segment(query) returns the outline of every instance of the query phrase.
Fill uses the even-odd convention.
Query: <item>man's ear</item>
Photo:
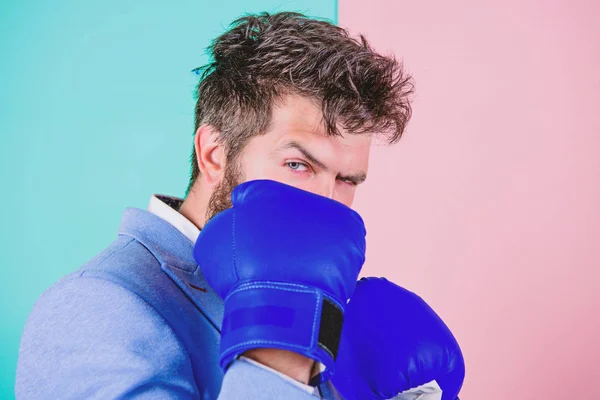
[[[194,138],[194,145],[196,157],[196,161],[200,171],[202,180],[210,186],[215,186],[222,180],[225,170],[225,164],[226,160],[224,146],[217,141],[219,133],[212,125],[204,124],[198,128]]]

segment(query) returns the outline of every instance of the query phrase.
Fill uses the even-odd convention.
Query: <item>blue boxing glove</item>
[[[207,281],[224,301],[224,316],[221,334],[221,367],[225,370],[236,357],[249,350],[259,348],[276,348],[295,352],[321,363],[332,373],[340,339],[344,309],[355,288],[357,278],[365,259],[365,229],[362,219],[355,211],[336,201],[274,181],[260,180],[246,182],[236,187],[231,194],[232,207],[216,215],[202,229],[195,245],[194,256]]]
[[[426,302],[415,294],[383,278],[363,278],[358,283],[354,294],[347,306],[340,348],[332,383],[345,400],[357,400],[382,399],[456,400],[465,376],[465,364],[459,345],[447,326]]]

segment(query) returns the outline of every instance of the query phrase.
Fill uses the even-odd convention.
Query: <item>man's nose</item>
[[[317,194],[331,199],[335,199],[336,182],[336,178],[332,179],[328,178],[329,179],[325,179],[324,178],[322,182],[320,182]]]

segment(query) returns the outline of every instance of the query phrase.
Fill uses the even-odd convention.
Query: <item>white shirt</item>
[[[184,216],[177,211],[183,202],[183,200],[175,197],[157,194],[151,197],[148,207],[148,211],[164,220],[173,226],[193,243],[195,243],[201,230]],[[262,368],[266,369],[311,394],[317,395],[316,388],[301,383],[282,373],[248,358],[242,357],[247,361]]]

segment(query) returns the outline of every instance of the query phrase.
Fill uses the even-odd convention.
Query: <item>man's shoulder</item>
[[[93,277],[114,282],[132,291],[137,292],[144,287],[155,284],[160,284],[164,277],[161,268],[161,264],[151,252],[147,248],[134,238],[122,235],[120,236],[101,252],[73,273],[65,278],[70,279],[84,276],[89,278]]]
[[[166,354],[170,360],[180,365],[210,365],[215,367],[197,368],[195,379],[216,394],[223,376],[218,363],[219,349],[219,333],[173,277],[167,273],[169,265],[158,260],[149,249],[136,239],[123,235],[118,238],[105,249],[75,272],[65,276],[44,292],[36,302],[24,329],[20,351],[21,372],[28,370],[36,371],[32,366],[42,353],[52,354],[56,361],[64,351],[73,354],[90,355],[107,347],[120,350],[134,348],[135,357],[147,359],[153,365],[162,365]],[[197,291],[204,298],[208,298],[203,291]]]
[[[146,297],[145,292],[154,290],[153,286],[169,287],[171,283],[169,278],[162,273],[160,262],[143,245],[133,238],[125,236],[119,236],[116,240],[78,269],[62,277],[51,286],[41,295],[36,304],[43,303],[52,298],[72,295],[76,293],[88,293],[88,297],[102,297],[107,293],[99,293],[89,288],[103,285],[108,291],[121,292],[127,296]]]
[[[38,337],[33,332],[49,326],[49,321],[53,321],[57,332],[59,326],[74,334],[78,333],[69,328],[71,321],[78,320],[79,332],[83,332],[83,326],[106,326],[109,331],[123,332],[123,338],[130,334],[135,336],[136,332],[129,332],[129,322],[134,321],[141,327],[146,326],[145,331],[165,329],[172,331],[182,340],[184,347],[190,347],[189,332],[206,326],[205,336],[212,338],[213,334],[211,327],[203,315],[189,299],[179,285],[163,269],[163,264],[141,243],[134,238],[123,235],[119,237],[105,249],[76,271],[64,276],[46,290],[36,301],[27,321],[25,332],[31,331],[29,336]]]
[[[114,297],[134,296],[161,314],[164,309],[175,307],[181,307],[181,303],[188,303],[177,284],[162,270],[160,261],[142,244],[134,238],[122,234],[106,248],[78,269],[60,279],[44,292],[37,301],[35,305],[46,303],[56,298],[62,298],[85,293],[87,298],[102,298],[109,294]],[[98,292],[94,288],[104,286],[104,292]]]
[[[63,278],[47,290],[37,301],[25,325],[21,339],[15,391],[23,397],[54,397],[60,397],[87,398],[92,387],[98,388],[100,397],[112,398],[133,379],[142,383],[158,381],[172,382],[174,378],[162,375],[162,369],[183,371],[185,378],[186,391],[195,392],[189,352],[174,328],[164,317],[164,310],[158,309],[140,294],[129,289],[117,278],[107,275],[103,277],[79,271]],[[121,371],[127,371],[126,378]]]

